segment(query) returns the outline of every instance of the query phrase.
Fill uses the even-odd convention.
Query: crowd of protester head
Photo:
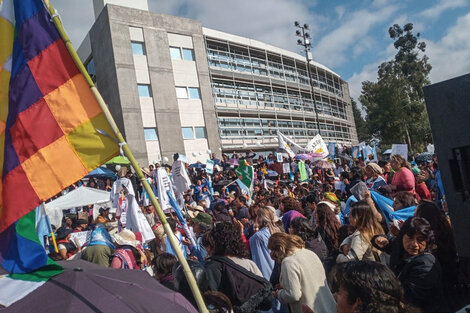
[[[256,312],[260,311],[295,312],[449,312],[462,303],[452,303],[448,293],[462,281],[459,275],[459,261],[443,192],[436,177],[437,161],[411,164],[400,155],[394,155],[387,161],[340,160],[327,162],[301,161],[286,157],[279,163],[274,153],[265,157],[250,153],[212,156],[214,163],[213,174],[207,174],[203,166],[186,167],[192,185],[182,196],[184,204],[182,211],[189,228],[185,228],[172,210],[167,210],[166,218],[174,234],[167,234],[152,205],[141,201],[142,210],[157,239],[143,243],[139,235],[127,230],[118,231],[113,215],[102,209],[97,219],[91,221],[90,226],[68,220],[57,231],[60,257],[66,259],[76,255],[88,261],[116,268],[146,270],[165,286],[181,293],[195,304],[174,249],[180,249],[188,260],[210,312]],[[242,160],[253,167],[255,172],[251,194],[245,194],[237,183],[236,164]],[[376,201],[375,194],[391,199],[391,211],[413,210],[407,219],[390,221]],[[91,230],[91,239],[85,247],[79,247],[69,238],[74,230]],[[160,164],[144,169],[150,183],[155,185],[154,172]],[[169,236],[173,236],[178,245],[173,247]],[[299,166],[305,169],[306,178],[300,172]]]

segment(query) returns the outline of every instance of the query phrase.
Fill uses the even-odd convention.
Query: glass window
[[[156,128],[144,128],[144,133],[146,142],[147,141],[153,141],[158,140],[157,132]]]
[[[176,87],[176,92],[177,98],[187,99],[188,97],[187,89],[184,87]]]
[[[206,136],[206,132],[205,127],[195,127],[195,132],[197,140],[198,139],[203,139],[207,138]]]
[[[179,47],[170,47],[170,55],[172,60],[182,60],[181,51]]]
[[[138,92],[140,97],[149,97],[153,96],[151,94],[150,85],[142,84],[138,84]]]
[[[194,61],[194,54],[193,49],[191,49],[183,48],[182,51],[183,55],[183,59],[186,60],[190,61]]]
[[[95,75],[96,74],[94,65],[94,61],[92,57],[86,65],[87,72],[91,75]]]
[[[145,55],[145,48],[144,43],[140,42],[131,42],[133,54],[136,55]]]
[[[199,88],[190,87],[188,88],[189,92],[190,99],[200,99],[200,95]]]
[[[193,128],[191,127],[182,127],[182,131],[183,139],[194,139]]]

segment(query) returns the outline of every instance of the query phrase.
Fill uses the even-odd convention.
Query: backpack
[[[232,302],[235,313],[255,312],[261,310],[267,310],[271,309],[273,299],[271,284],[264,278],[254,274],[225,257],[218,256],[214,256],[210,259],[221,264],[221,281],[223,282],[220,286],[219,291],[227,295]]]

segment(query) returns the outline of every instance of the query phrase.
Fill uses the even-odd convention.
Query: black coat
[[[445,312],[443,292],[441,283],[442,279],[442,272],[440,264],[434,256],[430,253],[425,252],[418,255],[402,259],[393,269],[401,283],[404,291],[404,296],[405,302],[417,307],[421,308],[423,312]]]

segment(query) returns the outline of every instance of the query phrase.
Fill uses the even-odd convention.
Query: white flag
[[[320,154],[324,157],[327,157],[329,154],[327,145],[325,143],[322,138],[320,134],[317,134],[314,138],[309,141],[305,149],[311,152],[315,153]]]
[[[156,178],[156,182],[158,191],[158,195],[161,208],[166,213],[170,212],[172,208],[169,197],[168,198],[167,191],[171,193],[174,198],[176,198],[174,194],[174,193],[170,179],[167,173],[166,169],[165,169],[161,167],[157,169]]]
[[[155,236],[148,222],[140,208],[135,198],[135,193],[132,184],[130,180],[126,178],[120,178],[114,182],[111,192],[110,196],[113,203],[113,207],[119,207],[118,202],[121,192],[124,191],[125,197],[127,201],[127,211],[126,215],[125,228],[130,230],[134,232],[140,232],[142,235],[143,241],[146,242],[153,240]]]
[[[175,185],[177,193],[183,193],[189,189],[190,189],[191,182],[186,171],[184,163],[180,160],[178,160],[173,163],[171,172],[174,185]]]
[[[279,146],[279,148],[284,150],[288,153],[289,157],[293,157],[298,153],[302,153],[304,149],[298,145],[293,141],[284,135],[279,131],[277,131]]]

